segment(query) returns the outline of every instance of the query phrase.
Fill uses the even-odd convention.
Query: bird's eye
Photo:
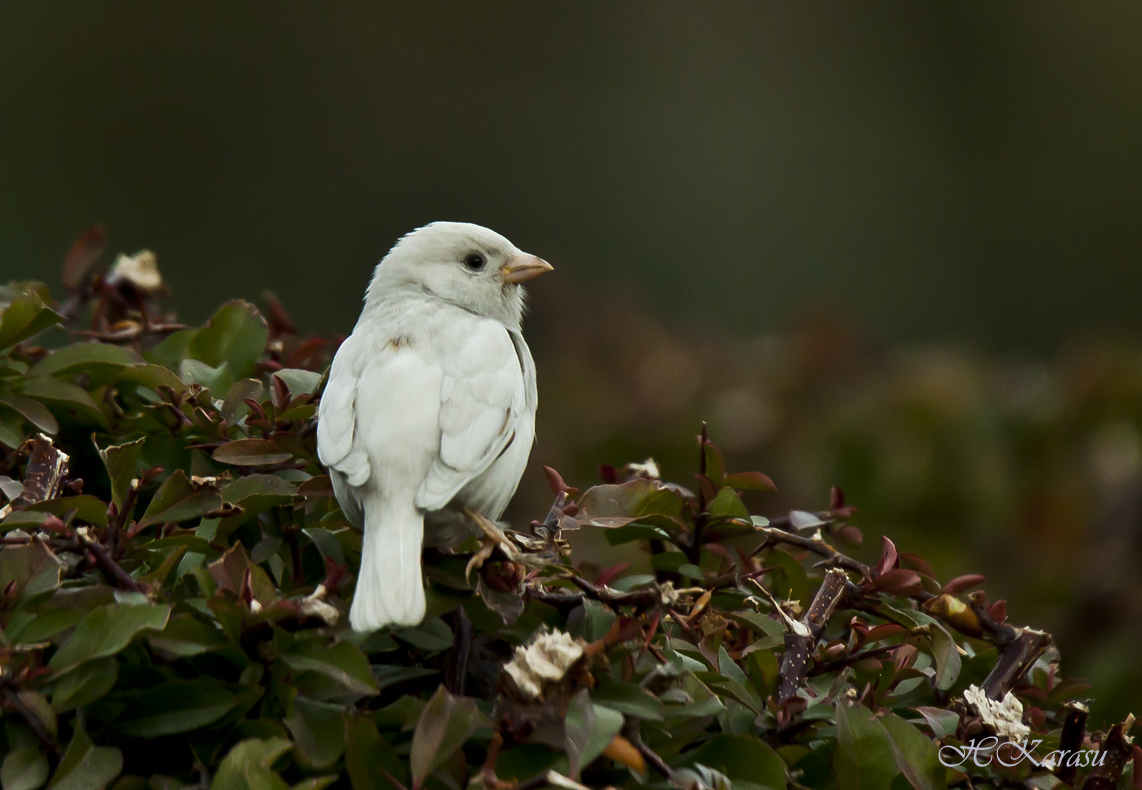
[[[483,269],[486,263],[485,257],[479,253],[471,253],[464,258],[463,262],[466,267],[473,271],[479,271]]]

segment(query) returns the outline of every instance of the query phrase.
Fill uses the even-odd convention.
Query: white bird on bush
[[[490,533],[515,491],[533,445],[537,399],[534,361],[520,331],[525,296],[520,284],[553,268],[545,261],[520,251],[507,239],[481,226],[438,221],[403,236],[375,269],[357,325],[336,354],[319,408],[317,433],[319,459],[329,470],[335,494],[347,518],[363,529],[361,564],[349,618],[354,631],[370,631],[388,625],[415,625],[423,619],[426,605],[421,570],[421,544],[445,546],[459,542],[477,526]]]

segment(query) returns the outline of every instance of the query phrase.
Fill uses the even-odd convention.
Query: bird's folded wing
[[[470,481],[485,471],[513,441],[517,422],[526,410],[527,389],[517,351],[505,327],[493,321],[481,321],[475,329],[448,350],[442,359],[443,375],[441,389],[440,427],[441,433],[439,457],[435,460],[418,492],[416,505],[430,511],[442,508]]]
[[[327,467],[342,473],[353,487],[363,485],[369,478],[371,472],[368,454],[358,440],[355,415],[358,379],[364,363],[363,356],[355,344],[354,337],[350,337],[341,346],[331,368],[329,379],[319,405],[319,414],[317,431],[319,460]]]

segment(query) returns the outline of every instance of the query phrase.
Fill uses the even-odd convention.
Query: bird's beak
[[[504,283],[522,283],[554,269],[549,263],[533,255],[522,253],[509,258],[501,267],[499,272]]]

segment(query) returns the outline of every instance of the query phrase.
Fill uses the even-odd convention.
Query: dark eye
[[[479,253],[471,253],[464,258],[463,262],[466,267],[473,271],[479,271],[483,269],[486,263],[485,257]]]

